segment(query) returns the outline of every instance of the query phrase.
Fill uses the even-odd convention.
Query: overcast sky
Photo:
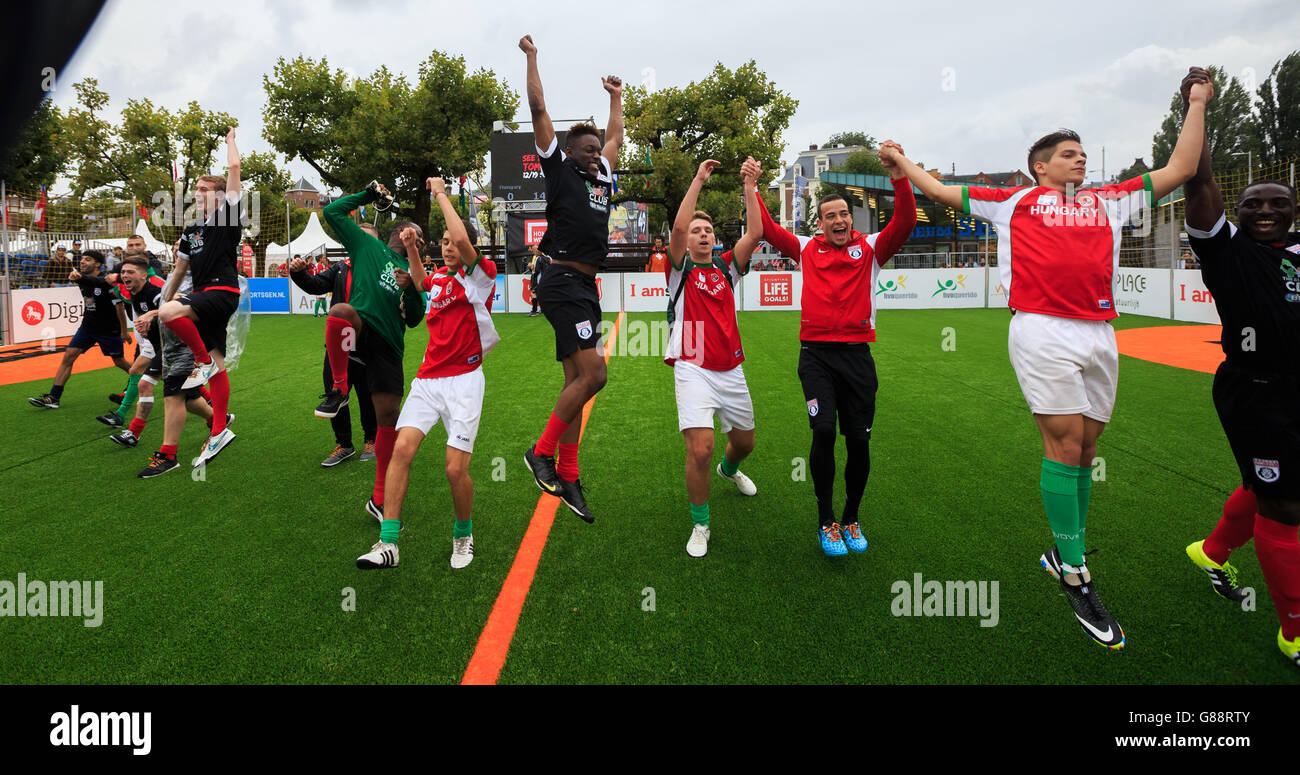
[[[497,1],[355,3],[332,0],[228,0],[200,3],[154,0],[111,0],[58,82],[55,101],[65,107],[75,102],[70,84],[93,75],[111,98],[114,119],[127,99],[149,97],[155,104],[178,109],[191,100],[240,118],[240,151],[273,150],[261,136],[262,80],[280,56],[328,57],[330,64],[364,76],[382,64],[412,77],[431,48],[463,55],[471,68],[489,68],[521,94],[520,120],[527,117],[520,35],[533,34],[550,112],[556,119],[595,116],[603,126],[608,106],[599,77],[612,72],[632,83],[681,86],[706,76],[716,61],[733,68],[752,58],[780,88],[800,101],[785,138],[784,162],[838,130],[857,130],[901,142],[911,159],[962,173],[1024,169],[1026,148],[1039,136],[1062,126],[1078,130],[1099,177],[1104,145],[1108,175],[1142,155],[1150,163],[1151,140],[1188,65],[1223,65],[1231,73],[1262,80],[1276,61],[1300,46],[1300,5],[1292,0],[1012,2],[798,3],[756,0],[561,3]],[[320,183],[309,166],[295,159],[290,171]]]

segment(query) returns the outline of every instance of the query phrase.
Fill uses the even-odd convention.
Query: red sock
[[[1216,527],[1204,541],[1203,550],[1210,559],[1220,564],[1227,561],[1232,551],[1248,542],[1252,538],[1258,505],[1254,493],[1240,486],[1226,501],[1221,518]]]
[[[173,460],[176,458],[178,451],[178,445],[168,445],[164,444],[160,448],[159,452],[164,456]]]
[[[376,504],[382,506],[384,501],[384,486],[387,468],[391,458],[396,439],[396,430],[394,426],[378,427],[375,443],[375,448],[377,467],[373,498]]]
[[[164,324],[170,329],[191,349],[196,362],[205,364],[211,362],[211,358],[203,344],[201,337],[193,320],[186,317],[178,317]]]
[[[348,377],[348,353],[344,346],[345,337],[350,340],[355,337],[355,332],[351,324],[345,318],[334,316],[328,316],[326,324],[326,342],[327,354],[334,386],[345,395],[349,392]]]
[[[147,420],[137,417],[132,419],[131,423],[129,425],[129,430],[138,438],[141,436]]]
[[[210,406],[212,403],[212,396],[210,391],[206,385],[202,386],[199,386],[198,391],[199,389],[200,397],[203,398]]]
[[[1257,514],[1254,527],[1255,548],[1271,595],[1276,607],[1284,637],[1289,640],[1300,637],[1300,541],[1297,537],[1297,526],[1289,526]]]
[[[211,391],[213,406],[213,412],[212,435],[220,434],[226,427],[227,410],[230,392],[230,386],[227,373],[224,369],[209,378],[208,384]]]
[[[557,472],[562,480],[571,482],[579,480],[578,450],[579,444],[570,444],[558,443]]]
[[[559,439],[571,424],[560,420],[552,411],[544,432],[535,445],[534,454],[545,456],[554,456]]]

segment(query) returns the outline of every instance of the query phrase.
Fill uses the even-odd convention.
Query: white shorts
[[[679,431],[689,428],[713,428],[713,419],[716,413],[723,434],[733,429],[752,430],[754,425],[752,404],[742,365],[727,371],[708,370],[678,359],[674,365],[675,393],[679,419]]]
[[[396,428],[413,427],[427,435],[440,419],[448,433],[447,445],[471,454],[480,421],[485,385],[482,367],[470,372],[449,377],[414,379],[399,416]]]
[[[137,336],[137,342],[139,350],[139,356],[153,360],[157,355],[152,344],[148,338]]]
[[[1110,421],[1116,397],[1118,378],[1118,356],[1115,332],[1108,322],[1074,319],[1034,313],[1017,312],[1010,321],[1008,343],[1010,359],[1026,401],[1034,414],[1055,415],[1080,414],[1104,423]]]

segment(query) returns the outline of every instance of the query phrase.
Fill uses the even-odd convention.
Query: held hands
[[[695,179],[703,182],[709,179],[714,170],[721,166],[720,162],[712,159],[708,159],[700,164]]]
[[[758,179],[761,174],[761,166],[750,156],[741,164],[741,176],[743,185],[747,188],[755,187]]]
[[[1179,86],[1185,108],[1192,102],[1207,103],[1214,95],[1214,87],[1209,73],[1206,69],[1198,67],[1191,67]]]
[[[431,196],[436,199],[439,194],[446,194],[446,185],[444,180],[439,177],[430,177],[426,179],[426,188],[431,192]]]
[[[531,56],[536,55],[537,49],[530,34],[522,36],[519,42],[519,47],[526,55]]]
[[[621,98],[623,87],[622,79],[614,75],[610,75],[602,78],[602,85],[607,92],[611,95],[611,98]]]

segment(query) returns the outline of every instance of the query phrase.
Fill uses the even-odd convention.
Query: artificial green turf
[[[881,311],[875,355],[881,384],[862,523],[871,546],[865,554],[828,560],[817,547],[811,480],[796,481],[810,437],[796,373],[798,313],[741,313],[758,448],[742,466],[760,492],[747,499],[715,476],[709,556],[694,561],[684,551],[690,527],[671,371],[656,355],[611,357],[608,386],[596,400],[583,446],[582,475],[597,522],[587,526],[563,508],[557,516],[501,677],[502,682],[879,682],[986,683],[1299,682],[1274,645],[1277,619],[1250,545],[1233,555],[1244,582],[1257,590],[1257,610],[1247,613],[1216,597],[1182,548],[1210,531],[1238,477],[1209,398],[1211,376],[1122,357],[1116,416],[1099,444],[1107,481],[1094,483],[1087,544],[1102,596],[1129,636],[1125,650],[1110,654],[1085,638],[1058,589],[1036,562],[1051,540],[1037,490],[1040,442],[1006,357],[1006,311]],[[471,471],[476,483],[474,563],[461,572],[449,568],[451,510],[438,428],[416,459],[398,570],[362,572],[353,563],[377,538],[377,524],[363,512],[375,464],[350,461],[330,471],[318,466],[334,445],[328,422],[311,416],[320,390],[323,323],[306,317],[256,317],[243,366],[231,374],[237,440],[194,482],[187,466],[154,481],[134,478],[162,436],[160,407],[136,450],[118,449],[93,417],[110,408],[104,398],[125,380],[116,369],[73,375],[59,410],[36,410],[24,398],[47,391],[47,381],[0,387],[0,485],[8,499],[0,521],[0,579],[104,580],[104,625],[86,629],[78,619],[0,618],[0,682],[434,682],[458,682],[528,524],[539,494],[521,461],[523,451],[542,429],[562,379],[544,319],[498,315],[503,341],[486,359],[487,396]],[[917,573],[927,580],[999,581],[999,623],[982,629],[977,618],[894,617],[892,585]],[[413,377],[426,337],[421,329],[408,334],[407,375]],[[181,445],[182,460],[195,454],[206,430],[193,420]],[[342,611],[343,588],[356,590],[356,612]],[[1165,324],[1127,315],[1116,326]],[[956,351],[941,349],[947,327],[956,334]],[[654,611],[644,611],[645,589],[654,590]]]

